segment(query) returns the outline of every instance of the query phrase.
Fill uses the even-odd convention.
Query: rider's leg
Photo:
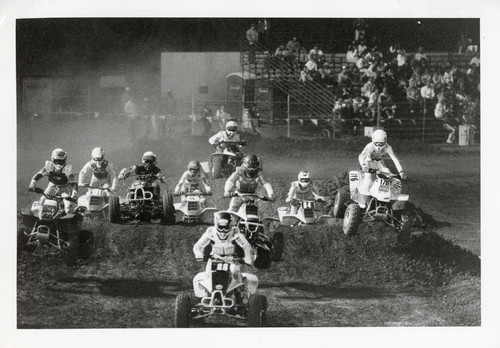
[[[369,189],[373,182],[375,178],[374,174],[367,173],[363,173],[362,176],[362,181],[360,185],[358,190],[359,192],[359,204],[361,208],[365,208],[367,203],[368,203],[369,197]]]
[[[293,215],[297,214],[299,206],[299,204],[290,203],[290,214]]]
[[[160,195],[161,197],[160,190],[160,186],[158,181],[154,181],[156,182],[153,182],[151,186],[152,186],[153,190],[154,199],[159,199]]]

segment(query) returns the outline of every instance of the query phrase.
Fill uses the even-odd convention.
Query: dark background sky
[[[18,19],[16,25],[17,57],[17,66],[18,78],[25,76],[41,76],[64,75],[87,71],[104,72],[122,71],[127,69],[127,64],[158,64],[161,51],[189,52],[204,51],[238,51],[240,38],[256,18],[83,18],[49,19]],[[378,38],[383,48],[384,43],[397,42],[404,48],[411,51],[421,44],[425,51],[455,51],[462,32],[478,43],[479,39],[479,19],[412,19],[377,18],[366,20],[368,25],[367,33],[368,39]],[[273,50],[281,43],[286,43],[293,36],[297,36],[304,47],[309,50],[315,42],[326,52],[345,52],[348,44],[353,38],[353,18],[330,19],[322,18],[271,18],[271,37]]]

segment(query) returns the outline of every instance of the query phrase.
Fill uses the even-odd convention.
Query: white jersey
[[[395,155],[391,146],[386,143],[379,151],[373,143],[368,143],[365,147],[362,152],[359,156],[358,159],[361,166],[368,164],[368,162],[373,161],[380,161],[388,155],[392,160],[398,171],[398,172],[402,172],[403,170],[398,158]]]

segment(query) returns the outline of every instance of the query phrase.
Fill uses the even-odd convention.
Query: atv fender
[[[203,209],[200,215],[201,217],[201,221],[202,223],[211,224],[214,222],[214,215],[217,211],[217,209],[213,207],[208,207]]]
[[[251,294],[255,294],[257,291],[259,281],[257,276],[256,276],[252,274],[243,272],[242,275],[243,280],[247,287],[249,293]]]
[[[299,223],[302,221],[293,215],[284,215],[282,216],[281,217],[281,225],[288,226],[294,225]]]
[[[261,221],[262,224],[264,225],[265,231],[269,232],[273,232],[277,230],[278,229],[280,225],[280,221],[278,218],[270,217],[264,217]]]
[[[407,194],[399,194],[398,197],[398,199],[393,202],[392,205],[393,210],[400,210],[404,209],[407,201],[408,201],[409,197],[409,195]]]
[[[211,171],[211,167],[209,163],[210,162],[201,162],[200,164],[202,168],[205,172],[206,173],[210,173]]]
[[[202,298],[205,296],[206,290],[204,286],[202,285],[202,281],[205,280],[205,272],[199,272],[193,279],[193,287],[195,295],[195,297]]]

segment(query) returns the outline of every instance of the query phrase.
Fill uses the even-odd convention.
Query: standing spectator
[[[353,45],[349,45],[346,55],[346,60],[349,64],[350,63],[356,64],[358,60],[358,53],[356,47]]]
[[[230,115],[226,112],[225,113],[224,105],[221,105],[219,109],[216,112],[215,118],[217,121],[219,125],[220,130],[225,130],[225,126],[228,120]]]
[[[152,132],[150,132],[150,136],[154,139],[162,139],[165,135],[165,119],[160,117],[159,113],[159,109],[158,102],[156,96],[153,95],[144,99],[143,110],[144,115],[146,123],[149,124],[148,117],[150,122]]]
[[[202,134],[205,135],[210,135],[211,133],[211,122],[213,115],[213,111],[209,108],[208,104],[205,104],[203,109],[201,112],[200,119],[203,129]]]
[[[323,56],[323,52],[320,50],[318,45],[314,45],[314,46],[309,52],[309,60],[313,60],[317,63],[320,58],[320,56]]]
[[[373,84],[374,79],[372,78],[368,78],[368,79],[361,89],[362,96],[367,99],[369,99],[374,89],[374,82]]]
[[[258,130],[257,132],[257,127],[261,126],[260,125],[259,122],[260,122],[259,118],[259,114],[257,110],[257,108],[255,104],[252,104],[250,108],[249,109],[248,113],[251,126],[252,129],[254,134],[259,134]]]
[[[359,40],[359,42],[357,48],[358,55],[361,56],[364,54],[367,49],[367,47],[364,40]]]
[[[450,144],[454,142],[456,137],[455,138],[456,129],[450,124],[448,115],[449,111],[446,106],[444,98],[440,97],[437,102],[435,108],[434,113],[435,117],[443,123],[443,127],[450,132],[449,133],[446,143],[450,143]]]
[[[137,98],[135,95],[131,95],[127,101],[124,106],[124,110],[126,117],[126,123],[128,127],[130,139],[134,140],[140,137],[139,133],[140,131],[139,127],[140,121],[140,115],[139,106],[137,102]]]
[[[252,64],[255,62],[255,58],[256,46],[258,43],[258,33],[256,29],[255,30],[255,25],[256,24],[252,23],[250,28],[246,31],[246,38],[249,44],[249,63]]]
[[[354,34],[355,32],[354,40],[358,41],[359,40],[364,40],[365,38],[366,32],[366,28],[367,26],[365,20],[361,18],[356,18],[358,19],[355,19],[353,24],[354,28]]]
[[[266,51],[268,51],[271,43],[270,42],[270,23],[268,19],[262,19],[258,21],[258,25],[257,30],[259,38],[264,47],[265,47]]]
[[[433,101],[436,95],[435,94],[434,88],[432,84],[430,79],[428,79],[426,85],[423,86],[420,90],[420,92],[423,102],[424,115],[427,115],[428,110],[432,110],[433,106]]]
[[[406,89],[406,96],[408,103],[409,110],[412,114],[416,112],[419,98],[420,98],[420,94],[415,81],[410,79],[408,87]]]
[[[338,75],[337,84],[338,82],[338,87],[341,88],[350,86],[352,82],[351,82],[347,67],[346,66],[342,66],[342,70],[341,71]]]
[[[297,37],[293,37],[287,44],[286,47],[289,52],[293,55],[298,56],[300,48],[300,44],[297,40]]]
[[[166,103],[166,110],[167,116],[175,116],[176,114],[176,101],[173,95],[172,90],[168,89],[167,92],[165,103]]]
[[[471,68],[473,66],[474,66],[478,68],[480,65],[480,55],[478,51],[471,60],[469,64]]]
[[[333,70],[329,68],[329,63],[325,62],[318,71],[320,74],[321,82],[327,87],[333,87]]]

